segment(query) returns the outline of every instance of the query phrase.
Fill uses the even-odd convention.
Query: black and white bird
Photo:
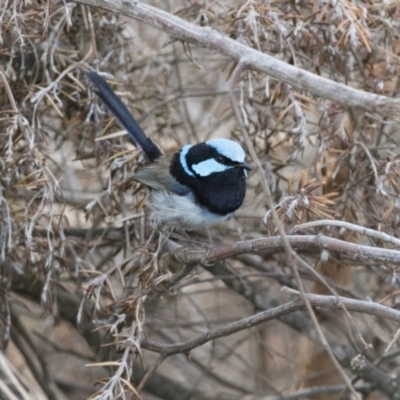
[[[195,230],[226,219],[230,216],[241,206],[245,196],[247,171],[251,169],[250,165],[245,162],[245,153],[243,149],[237,142],[222,138],[217,138],[196,144],[187,144],[174,154],[163,155],[160,150],[144,133],[137,122],[124,104],[102,77],[94,72],[88,72],[87,76],[96,88],[96,93],[119,123],[128,133],[134,144],[142,149],[149,162],[132,177],[151,188],[149,202],[151,217],[158,225],[186,230]]]

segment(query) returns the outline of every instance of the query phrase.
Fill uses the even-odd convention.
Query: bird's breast
[[[223,221],[229,217],[231,213],[223,215],[217,214],[210,211],[195,200],[193,193],[185,195],[180,195],[169,192],[158,190],[153,190],[150,194],[149,205],[151,209],[151,218],[154,222],[163,226],[185,230],[196,230]]]
[[[235,211],[242,205],[246,191],[246,183],[243,169],[233,168],[223,172],[214,174],[213,174],[205,179],[195,181],[192,186],[192,189],[198,204],[208,209],[211,212],[223,216],[227,214],[231,214]]]

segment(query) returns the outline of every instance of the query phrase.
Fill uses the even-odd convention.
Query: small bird
[[[145,134],[125,105],[101,76],[94,72],[88,72],[87,76],[96,88],[95,92],[118,122],[128,133],[134,144],[142,149],[148,161],[146,165],[134,175],[133,179],[150,187],[149,205],[151,210],[151,219],[160,226],[187,230],[196,230],[228,218],[241,206],[245,196],[247,170],[251,170],[251,166],[245,162],[245,153],[243,149],[237,142],[222,138],[216,138],[196,144],[187,144],[173,154],[163,155],[158,147]]]

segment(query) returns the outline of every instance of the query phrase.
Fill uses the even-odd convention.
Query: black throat
[[[182,166],[180,160],[180,151],[173,156],[170,168],[170,173],[178,182],[189,187],[193,192],[195,200],[199,206],[203,206],[209,211],[215,214],[223,216],[230,214],[237,210],[241,205],[244,199],[246,190],[246,176],[243,168],[235,166],[228,169],[222,172],[216,172],[204,177],[198,175],[192,170],[193,176],[188,175]]]

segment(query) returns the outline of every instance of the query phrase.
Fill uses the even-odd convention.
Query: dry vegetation
[[[0,343],[0,399],[130,399],[203,400],[348,399],[400,399],[399,249],[400,137],[399,99],[400,7],[398,0],[240,0],[108,2],[104,0],[3,0],[0,9]],[[130,178],[144,160],[94,95],[83,72],[91,68],[103,74],[130,108],[147,134],[166,152],[214,136],[231,137],[242,143],[255,170],[250,175],[245,203],[232,219],[205,232],[164,234],[151,230],[146,220],[146,190]]]

